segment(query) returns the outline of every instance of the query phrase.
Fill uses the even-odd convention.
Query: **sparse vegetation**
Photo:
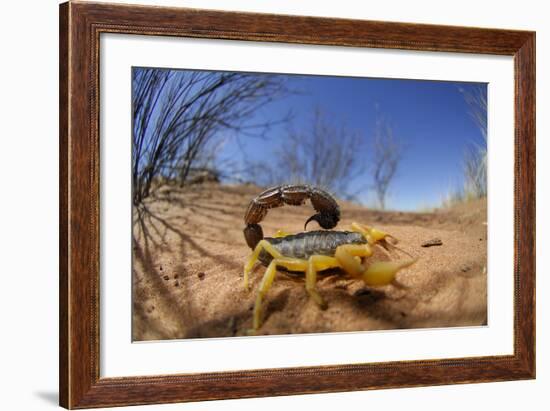
[[[462,187],[456,188],[450,191],[442,200],[442,207],[449,207],[455,204],[487,196],[487,93],[487,89],[486,85],[473,84],[459,88],[459,91],[462,95],[469,108],[469,114],[476,125],[482,138],[482,143],[477,143],[473,142],[465,149],[463,160],[463,182]]]
[[[137,205],[150,195],[156,181],[178,181],[181,187],[197,172],[212,167],[216,151],[224,132],[234,131],[243,136],[254,134],[259,136],[273,123],[267,122],[252,124],[249,120],[256,111],[282,94],[285,90],[280,77],[240,73],[173,70],[150,68],[135,68],[133,73],[132,94],[133,126],[132,163],[133,203]]]
[[[350,188],[351,182],[367,170],[367,162],[365,154],[366,148],[364,136],[358,131],[348,128],[344,122],[340,122],[317,107],[312,114],[310,126],[302,129],[290,129],[284,143],[280,146],[273,157],[275,163],[254,162],[249,165],[249,173],[254,181],[260,185],[265,186],[287,183],[299,183],[303,182],[324,188],[342,198],[352,199],[354,195]]]
[[[368,190],[373,190],[377,199],[376,208],[385,209],[388,191],[395,177],[403,150],[403,143],[394,136],[392,125],[388,121],[379,116],[371,139],[369,139],[359,131],[351,129],[342,121],[317,107],[313,110],[311,124],[307,129],[290,129],[283,145],[277,150],[272,163],[258,162],[250,162],[248,172],[252,181],[261,186],[269,186],[284,183],[307,183],[324,188],[340,198],[353,201],[358,199],[358,195]]]
[[[386,119],[379,117],[376,122],[375,130],[372,144],[373,158],[372,162],[373,166],[373,176],[374,182],[373,187],[377,197],[378,205],[383,211],[386,207],[386,202],[389,187],[395,177],[399,163],[401,159],[403,150],[403,145],[394,135],[392,126]]]

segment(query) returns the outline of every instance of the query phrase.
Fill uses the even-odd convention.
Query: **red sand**
[[[353,220],[385,230],[400,240],[399,247],[420,258],[417,263],[397,274],[400,286],[366,287],[361,281],[344,279],[336,275],[321,278],[318,283],[319,292],[328,303],[328,309],[323,311],[308,296],[303,282],[278,275],[264,302],[264,323],[257,334],[279,334],[484,325],[487,321],[487,289],[486,266],[487,251],[486,200],[476,200],[450,209],[427,213],[411,213],[371,211],[357,205],[341,202],[342,219],[337,228],[346,229]],[[211,183],[181,189],[166,186],[145,203],[148,212],[134,213],[133,340],[147,340],[245,335],[252,324],[252,313],[257,287],[265,268],[259,265],[251,275],[251,291],[243,290],[242,267],[251,251],[246,245],[242,234],[244,212],[248,203],[261,190],[253,186],[223,186]],[[312,207],[308,204],[301,207],[287,207],[271,210],[262,224],[266,236],[272,235],[277,229],[292,232],[302,231],[305,220],[313,213]],[[434,238],[441,239],[442,245],[425,248],[420,245]],[[388,258],[380,252],[371,258]]]

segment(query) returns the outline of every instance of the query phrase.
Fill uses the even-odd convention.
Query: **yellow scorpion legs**
[[[261,281],[255,303],[253,317],[253,327],[255,331],[261,326],[262,304],[263,297],[267,294],[275,278],[277,267],[282,267],[292,271],[305,271],[307,264],[305,260],[286,258],[274,258],[269,265]]]

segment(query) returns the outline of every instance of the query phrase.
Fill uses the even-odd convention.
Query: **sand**
[[[397,275],[398,286],[367,287],[362,281],[345,279],[335,273],[320,279],[317,288],[328,304],[328,309],[322,310],[309,298],[302,281],[278,275],[264,302],[264,323],[257,334],[286,334],[487,325],[487,286],[486,267],[487,251],[486,200],[476,200],[448,209],[422,213],[373,211],[351,203],[341,202],[342,219],[337,228],[346,229],[353,220],[383,229],[399,239],[399,247],[420,258],[418,262]],[[133,252],[133,340],[148,340],[241,336],[247,334],[252,325],[252,311],[258,285],[266,267],[258,265],[251,275],[251,291],[244,290],[242,268],[251,251],[246,245],[242,234],[244,212],[248,203],[261,190],[254,186],[227,186],[214,183],[206,183],[183,188],[164,186],[139,209],[134,209]],[[271,210],[262,224],[266,236],[272,235],[277,229],[292,232],[302,231],[305,221],[313,212],[309,204],[301,207],[287,207]],[[384,253],[378,252],[372,258],[389,259]],[[427,247],[421,245],[432,240],[441,244]],[[317,229],[314,222],[307,228]]]

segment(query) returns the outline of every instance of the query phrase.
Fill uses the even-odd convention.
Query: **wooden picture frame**
[[[60,315],[60,405],[67,408],[82,408],[267,396],[527,379],[535,378],[535,32],[322,18],[211,11],[191,9],[70,2],[60,5]],[[514,354],[510,355],[452,359],[403,361],[376,363],[170,375],[147,377],[99,378],[99,298],[99,55],[101,33],[113,33],[290,43],[446,52],[476,53],[513,56],[515,77],[515,109],[514,288]]]

